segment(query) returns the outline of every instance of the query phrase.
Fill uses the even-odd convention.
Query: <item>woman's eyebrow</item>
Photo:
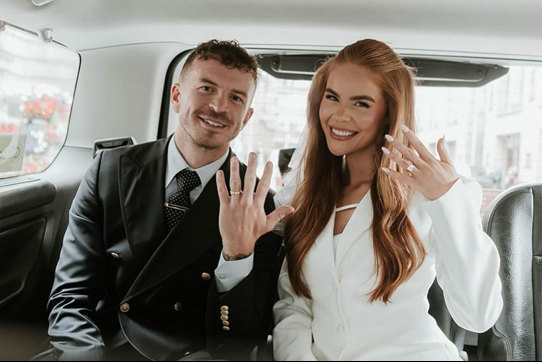
[[[359,96],[355,96],[351,97],[351,100],[365,100],[375,103],[377,102],[371,97],[367,95],[361,95]]]
[[[354,96],[349,99],[354,100],[365,100],[375,103],[377,102],[371,97],[367,95],[357,95],[359,96]],[[338,97],[339,97],[338,93],[332,89],[330,88],[326,88],[325,91],[326,92],[330,93],[335,96]]]

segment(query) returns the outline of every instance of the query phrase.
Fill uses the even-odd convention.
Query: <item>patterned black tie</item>
[[[189,192],[201,184],[200,178],[196,172],[188,169],[184,169],[178,173],[175,177],[179,189],[168,199],[165,208],[165,214],[168,228],[168,232],[180,221],[191,205]]]

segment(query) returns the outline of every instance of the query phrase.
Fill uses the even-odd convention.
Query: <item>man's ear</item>
[[[180,109],[180,84],[178,83],[174,83],[171,90],[171,102],[176,113],[179,113]]]
[[[254,110],[253,108],[249,108],[246,115],[244,120],[243,123],[243,128],[244,128],[252,116],[254,112]]]

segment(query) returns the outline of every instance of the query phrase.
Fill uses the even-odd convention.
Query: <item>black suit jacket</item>
[[[262,236],[256,244],[253,271],[228,293],[218,293],[214,274],[222,247],[218,224],[219,204],[215,177],[210,181],[185,217],[168,234],[163,209],[168,139],[100,153],[89,168],[73,202],[49,304],[49,333],[53,347],[67,359],[106,359],[108,351],[128,341],[143,355],[155,360],[176,359],[205,347],[215,359],[246,359],[256,343],[265,342],[272,322],[272,306],[276,298],[276,282],[282,259],[280,237],[272,233]],[[228,328],[223,328],[221,306],[228,306]],[[266,201],[266,212],[270,212],[275,207],[270,193]],[[228,181],[230,155],[222,167]],[[242,180],[247,167],[241,165]]]

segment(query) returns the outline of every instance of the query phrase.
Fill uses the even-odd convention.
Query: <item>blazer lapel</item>
[[[337,265],[340,265],[346,255],[355,242],[359,242],[362,235],[370,229],[373,218],[373,213],[370,189],[359,203],[343,231],[341,240],[337,247],[337,252],[336,259]]]
[[[336,275],[335,254],[333,243],[334,234],[333,236],[335,217],[335,212],[333,212],[327,224],[323,230],[317,238],[314,245],[314,250],[323,260],[327,268],[331,271],[333,275]]]
[[[212,177],[192,207],[178,224],[170,231],[151,257],[126,294],[125,300],[132,298],[152,288],[198,258],[212,248],[217,248],[217,255],[222,247],[218,223],[220,202],[217,191],[216,177]],[[221,168],[224,172],[227,181],[229,177],[229,164],[230,154]]]
[[[128,152],[119,158],[119,190],[121,206],[121,211],[129,244],[135,257],[141,260],[146,260],[165,235],[165,225],[163,209],[166,159],[167,138],[150,145],[151,148],[141,148],[134,152]]]

